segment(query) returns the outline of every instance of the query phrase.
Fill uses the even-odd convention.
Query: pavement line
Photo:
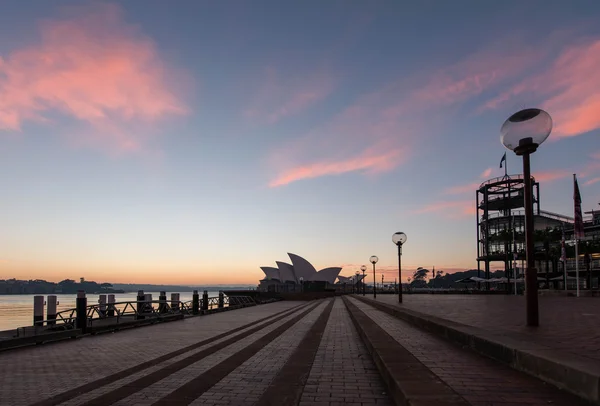
[[[85,384],[33,404],[30,406],[55,406],[59,404],[91,391],[119,380],[132,374],[139,372],[175,357],[235,333],[286,313],[290,314],[299,309],[308,305],[302,304],[297,306],[293,307],[233,329],[174,351],[118,372]]]
[[[210,355],[226,347],[239,341],[248,336],[265,328],[267,323],[265,323],[247,331],[243,334],[238,335],[221,342],[174,363],[168,365],[161,369],[144,376],[112,391],[99,396],[87,402],[83,403],[84,406],[100,406],[111,405],[171,375],[192,364],[197,362]],[[302,309],[309,305],[306,304],[292,308],[293,310],[277,317],[271,320],[272,324],[296,312],[299,307]],[[302,315],[316,307],[316,305],[301,314]]]
[[[240,351],[224,360],[219,364],[200,375],[164,397],[153,404],[153,406],[158,406],[167,404],[188,405],[246,361],[281,334],[290,328],[300,320],[321,304],[320,300],[316,305],[312,306],[307,310],[296,316],[254,342]]]
[[[307,333],[285,364],[280,370],[277,376],[272,382],[254,406],[297,405],[300,401],[303,390],[307,380],[333,307],[335,298],[328,305]]]
[[[467,401],[451,388],[400,344],[375,322],[353,303],[344,297],[344,302],[350,314],[352,320],[367,349],[370,353],[387,387],[391,397],[397,405],[417,404],[454,405],[470,405]]]

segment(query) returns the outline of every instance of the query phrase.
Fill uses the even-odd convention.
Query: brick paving
[[[0,405],[9,405],[18,406],[31,404],[138,365],[165,354],[219,334],[302,304],[298,302],[278,302],[270,304],[246,308],[203,317],[190,318],[180,321],[121,331],[114,334],[105,334],[0,353]]]
[[[247,405],[257,402],[265,391],[271,384],[274,378],[279,374],[281,369],[316,321],[326,308],[327,302],[324,302],[307,316],[269,344],[193,402],[190,405],[212,405],[216,404],[231,405]]]
[[[562,405],[567,406],[588,405],[588,403],[536,379],[461,348],[431,334],[418,329],[403,321],[393,317],[353,298],[349,300],[374,321],[399,343],[457,393],[474,406],[505,405]]]
[[[534,328],[525,326],[525,300],[524,296],[500,295],[470,295],[412,294],[404,296],[401,307],[494,332],[505,332],[509,334],[517,334],[521,340],[530,340],[547,347],[576,354],[583,357],[600,360],[600,298],[584,297],[559,297],[539,296],[540,327]],[[378,295],[377,300],[385,303],[398,305],[397,295]]]
[[[300,406],[355,406],[392,405],[391,401],[386,393],[378,372],[370,356],[360,339],[345,307],[341,299],[337,298],[320,344],[301,398]]]

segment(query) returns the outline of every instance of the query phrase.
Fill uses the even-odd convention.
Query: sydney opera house
[[[260,281],[259,290],[266,291],[299,291],[304,285],[309,286],[317,285],[322,286],[333,285],[338,277],[342,267],[330,267],[317,271],[312,264],[305,259],[292,253],[288,253],[292,264],[276,261],[277,267],[262,266],[261,268],[265,274],[265,278]]]

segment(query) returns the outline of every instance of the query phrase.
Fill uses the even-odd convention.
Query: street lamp
[[[523,166],[524,188],[526,254],[527,267],[525,272],[526,294],[526,314],[528,326],[539,326],[539,317],[537,285],[537,272],[535,266],[533,230],[534,225],[532,188],[530,168],[530,154],[534,153],[537,149],[550,135],[552,128],[552,119],[548,113],[543,110],[535,108],[528,108],[515,113],[506,120],[501,128],[501,142],[508,149],[512,150],[519,156],[523,156]]]
[[[362,282],[362,291],[364,297],[365,295],[365,272],[367,268],[365,265],[362,265],[360,268],[363,274]]]
[[[399,289],[399,293],[398,297],[399,303],[402,303],[402,291],[401,264],[402,246],[407,240],[406,234],[402,232],[396,232],[392,238],[393,243],[397,245],[398,249],[399,272],[399,282],[400,280]]]
[[[301,292],[302,294],[304,290],[303,289],[303,283],[304,279],[305,278],[301,277],[300,276],[299,281],[301,285]]]
[[[374,300],[376,297],[376,290],[375,265],[378,261],[378,257],[374,255],[372,256],[371,256],[369,260],[373,265],[373,273],[374,283],[373,290],[373,294]]]

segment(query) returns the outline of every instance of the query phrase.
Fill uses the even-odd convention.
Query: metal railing
[[[112,303],[87,305],[85,311],[86,327],[116,326],[120,324],[144,320],[151,323],[174,317],[178,315],[183,316],[193,315],[193,300],[187,301],[157,300],[145,301],[132,300]],[[62,331],[75,329],[77,325],[77,309],[73,308],[57,312],[56,319],[47,319],[38,321],[35,326],[17,328],[17,336],[27,336],[41,334],[52,331]],[[224,295],[221,302],[220,297],[208,297],[206,309],[211,310],[217,308],[226,308],[234,306],[244,306],[256,304],[252,297],[246,296],[236,296],[232,298]],[[199,302],[199,313],[204,309],[202,298]]]

